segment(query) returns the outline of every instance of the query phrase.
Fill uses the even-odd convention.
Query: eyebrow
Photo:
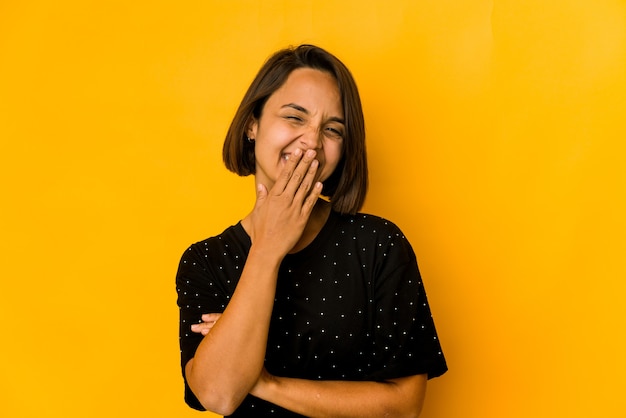
[[[280,107],[283,108],[291,108],[307,115],[310,113],[308,110],[301,106],[295,103],[289,103],[282,106]],[[346,124],[343,118],[337,117],[332,117],[328,119],[330,120],[329,121],[337,122],[342,124]]]

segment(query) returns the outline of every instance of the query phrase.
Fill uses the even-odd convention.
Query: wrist
[[[268,373],[264,368],[259,378],[253,388],[251,389],[250,394],[258,398],[271,402],[272,397],[272,393],[275,393],[278,386],[280,382],[279,380],[280,378],[272,375]]]
[[[248,259],[265,264],[270,268],[274,267],[278,267],[281,263],[285,255],[282,254],[269,247],[258,244],[253,243],[250,248],[248,255]]]

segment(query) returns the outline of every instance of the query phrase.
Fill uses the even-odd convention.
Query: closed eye
[[[329,136],[334,138],[341,139],[343,138],[343,131],[339,129],[332,127],[327,127],[325,130],[325,132],[327,132]]]

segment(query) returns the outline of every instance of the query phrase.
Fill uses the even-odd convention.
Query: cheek
[[[328,148],[326,156],[327,157],[327,161],[335,167],[337,166],[343,155],[343,147],[341,143],[335,143],[328,147]]]
[[[274,148],[284,146],[290,138],[291,134],[288,128],[282,124],[278,123],[274,123],[271,120],[260,126],[257,132],[257,144],[260,143],[263,147]]]
[[[325,155],[325,161],[324,166],[322,172],[322,176],[326,179],[335,171],[341,159],[342,155],[342,151],[341,146],[335,146],[333,147],[328,147],[331,149],[327,149]]]

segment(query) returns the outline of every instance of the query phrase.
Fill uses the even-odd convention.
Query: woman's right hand
[[[303,154],[303,150],[297,149],[291,156],[273,187],[268,191],[265,185],[259,184],[257,188],[257,197],[255,206],[248,218],[248,222],[244,226],[251,238],[253,246],[269,250],[271,254],[283,257],[295,246],[302,234],[312,211],[322,191],[322,184],[314,181],[319,163],[315,158],[316,154],[315,150],[308,150]]]

